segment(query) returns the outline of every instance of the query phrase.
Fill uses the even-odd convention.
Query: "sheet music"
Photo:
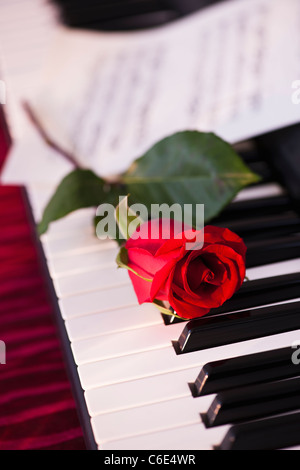
[[[300,108],[291,103],[292,83],[299,76],[300,10],[299,0],[232,0],[205,10],[172,24],[149,31],[134,33],[88,33],[63,29],[58,36],[46,69],[40,92],[33,97],[35,109],[44,125],[54,139],[64,148],[73,153],[79,162],[105,176],[125,170],[132,161],[160,139],[177,131],[191,129],[214,131],[229,141],[234,142],[299,120]]]
[[[177,131],[191,129],[215,132],[232,143],[300,120],[300,108],[292,102],[292,84],[300,75],[300,2],[296,0],[230,0],[163,27],[141,32],[119,33],[91,33],[60,28],[41,78],[40,86],[30,97],[31,104],[48,133],[61,147],[71,153],[83,165],[92,169],[102,176],[109,176],[126,170],[130,163],[157,141]],[[33,174],[31,164],[18,173],[25,180],[35,178],[40,181],[48,178],[46,162],[39,155],[40,169]],[[4,181],[16,181],[17,152],[13,152],[4,173]],[[54,182],[58,183],[62,174],[58,171]],[[62,162],[62,173],[66,170]]]

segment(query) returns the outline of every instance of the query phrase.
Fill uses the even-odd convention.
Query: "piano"
[[[94,209],[80,210],[52,224],[48,233],[41,237],[40,251],[56,311],[57,322],[88,448],[104,450],[258,450],[296,448],[300,445],[300,370],[296,346],[300,341],[300,264],[299,151],[300,126],[296,125],[237,145],[237,149],[250,167],[262,176],[261,182],[243,190],[224,212],[212,223],[231,228],[243,237],[248,247],[247,264],[247,280],[238,293],[221,308],[211,312],[208,316],[188,322],[174,320],[161,314],[150,303],[139,307],[127,271],[116,269],[115,260],[118,248],[114,241],[101,241],[96,238],[90,224]],[[39,214],[44,199],[43,188],[32,188],[28,185],[28,201],[32,214]]]
[[[114,241],[100,241],[95,237],[91,223],[94,209],[81,210],[51,225],[48,233],[36,239],[56,314],[56,319],[71,383],[88,449],[107,451],[146,450],[194,451],[199,450],[263,450],[300,449],[300,351],[300,298],[299,294],[300,274],[300,154],[298,150],[300,127],[296,125],[238,144],[237,150],[251,168],[262,176],[261,182],[240,192],[234,202],[212,223],[230,228],[243,237],[248,247],[247,266],[247,280],[239,292],[221,308],[200,319],[187,322],[174,320],[161,314],[151,305],[138,305],[127,271],[116,269],[115,259],[118,249]],[[50,189],[29,180],[24,192],[33,225],[37,224]],[[78,18],[65,16],[65,23],[76,25]]]

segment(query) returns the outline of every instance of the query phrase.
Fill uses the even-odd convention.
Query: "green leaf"
[[[38,227],[40,235],[46,232],[51,222],[64,217],[70,213],[79,209],[91,207],[96,207],[103,203],[117,204],[121,189],[116,185],[108,185],[105,181],[89,170],[76,169],[62,180],[55,193],[48,204],[45,210],[41,221]]]
[[[133,223],[136,230],[139,225],[143,224],[145,221],[132,210],[128,205],[128,200],[129,196],[125,196],[122,200],[116,209],[115,214],[116,221],[119,227],[119,229],[123,236],[125,240],[129,239],[131,235],[129,232],[130,227]]]
[[[205,204],[205,223],[217,216],[232,200],[239,191],[252,183],[259,181],[259,177],[249,170],[231,146],[215,135],[210,133],[203,133],[195,131],[189,131],[176,134],[159,142],[142,157],[136,161],[122,177],[119,184],[109,184],[89,170],[82,170],[78,169],[69,174],[58,187],[56,192],[45,209],[39,228],[40,234],[46,232],[50,223],[61,218],[78,209],[89,207],[96,207],[104,203],[112,204],[115,208],[119,203],[119,196],[130,193],[131,197],[131,203],[142,204],[147,208],[149,217],[151,217],[151,204],[171,206],[178,203],[180,208],[189,203],[192,213],[196,204]],[[193,225],[196,226],[195,214],[193,213]],[[123,242],[117,238],[118,243]],[[172,217],[171,211],[168,217]],[[159,213],[153,216],[159,217]],[[146,214],[142,218],[146,220]]]
[[[150,282],[152,282],[152,279],[149,279],[145,278],[138,274],[138,273],[128,266],[128,252],[126,248],[124,247],[122,247],[119,252],[116,259],[116,262],[119,267],[120,268],[124,268],[133,273],[145,281]]]
[[[244,163],[230,145],[212,133],[203,133],[195,131],[187,131],[178,133],[159,142],[142,157],[135,161],[126,173],[122,175],[122,181],[126,186],[133,202],[146,205],[150,214],[151,204],[166,204],[170,206],[177,202],[183,208],[184,204],[205,204],[205,224],[216,216],[228,205],[241,189],[260,180],[260,177],[253,173]]]

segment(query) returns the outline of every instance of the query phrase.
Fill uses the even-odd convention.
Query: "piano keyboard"
[[[264,182],[242,191],[228,209],[214,223],[234,228],[243,235],[249,248],[247,274],[248,280],[238,293],[221,308],[200,319],[189,322],[171,321],[149,304],[139,306],[127,273],[116,268],[115,260],[118,248],[114,241],[100,241],[95,238],[91,226],[94,210],[82,210],[52,224],[49,231],[41,240],[47,266],[58,302],[58,319],[80,413],[90,447],[103,450],[187,450],[238,449],[283,449],[300,445],[300,378],[300,367],[292,362],[293,344],[300,340],[300,299],[299,294],[300,272],[300,220],[285,188],[278,183],[271,168],[263,162]],[[44,188],[29,185],[28,194],[33,213],[38,220],[46,194]],[[261,168],[259,156],[244,157],[249,164]]]

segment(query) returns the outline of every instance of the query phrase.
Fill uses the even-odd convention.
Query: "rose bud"
[[[247,249],[242,239],[228,229],[211,226],[204,227],[204,243],[201,249],[188,249],[191,245],[187,241],[187,231],[183,229],[182,224],[175,221],[163,219],[157,219],[142,224],[134,235],[127,242],[125,246],[128,254],[128,266],[131,270],[129,274],[138,299],[140,304],[147,302],[151,303],[158,300],[169,303],[177,315],[185,319],[197,318],[206,314],[212,309],[219,307],[239,289],[244,281],[246,272],[245,261]],[[198,240],[199,232],[193,231]]]

